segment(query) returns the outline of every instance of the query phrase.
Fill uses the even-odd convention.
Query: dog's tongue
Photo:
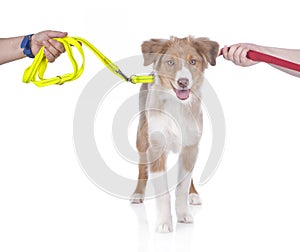
[[[190,90],[181,90],[175,89],[175,91],[176,95],[179,99],[184,100],[188,98],[190,93]]]

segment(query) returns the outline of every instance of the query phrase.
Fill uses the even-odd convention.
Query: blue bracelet
[[[31,47],[31,37],[34,35],[33,34],[25,36],[21,43],[21,48],[24,48],[23,53],[27,56],[31,58],[32,58],[36,57],[32,54]]]

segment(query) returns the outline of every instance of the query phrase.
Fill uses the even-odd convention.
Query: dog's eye
[[[169,66],[173,66],[174,65],[174,61],[172,60],[168,60],[168,62],[167,62]]]
[[[196,60],[195,59],[191,59],[189,62],[189,64],[194,65],[196,64]]]

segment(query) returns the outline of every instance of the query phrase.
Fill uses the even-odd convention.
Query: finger
[[[64,53],[65,52],[65,48],[63,44],[60,42],[56,40],[52,39],[51,39],[47,42],[49,42],[49,44],[61,53]]]
[[[62,53],[54,47],[53,46],[50,42],[49,40],[45,40],[47,41],[43,41],[44,46],[48,51],[50,53],[56,58]]]
[[[243,50],[243,48],[244,47],[240,46],[238,47],[237,47],[233,54],[233,59],[235,64],[239,65],[241,64],[241,60],[243,59],[241,59],[242,55],[241,54]]]
[[[243,50],[242,50],[240,55],[241,59],[240,61],[242,65],[247,65],[249,63],[249,59],[247,58],[247,54],[249,50],[248,48],[243,48]]]
[[[222,50],[223,58],[228,59],[228,49],[230,49],[226,46],[224,46],[224,48]]]
[[[229,48],[227,56],[227,59],[233,62],[235,62],[234,55],[235,52],[238,46],[239,45],[233,45]]]
[[[44,48],[44,53],[46,57],[50,63],[54,62],[56,58],[55,59],[54,55],[52,55],[50,51],[46,48]]]

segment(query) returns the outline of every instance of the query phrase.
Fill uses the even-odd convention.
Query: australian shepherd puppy
[[[205,38],[195,38],[190,36],[182,39],[173,37],[169,40],[153,39],[143,42],[142,51],[145,65],[153,64],[155,83],[142,85],[139,99],[140,117],[137,135],[137,147],[140,156],[138,184],[131,198],[131,203],[142,203],[144,198],[146,184],[149,176],[153,182],[158,209],[157,222],[157,232],[169,232],[173,231],[170,201],[170,195],[168,190],[166,160],[169,150],[180,154],[177,162],[178,180],[175,193],[176,197],[175,205],[178,222],[187,223],[193,223],[193,218],[188,203],[195,204],[201,204],[200,199],[192,181],[192,171],[197,158],[198,146],[202,133],[202,118],[200,89],[203,81],[203,74],[208,65],[215,66],[219,48],[218,43]]]

